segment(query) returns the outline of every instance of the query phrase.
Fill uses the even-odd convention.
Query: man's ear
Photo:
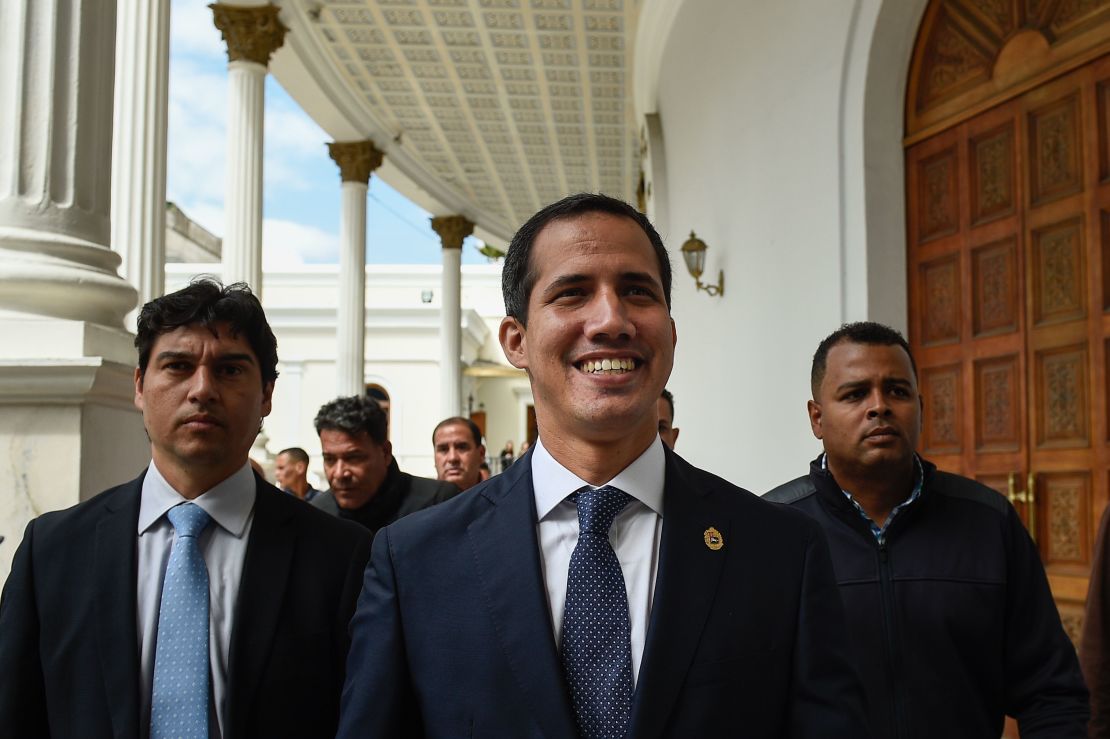
[[[382,446],[383,451],[387,464],[392,462],[393,459],[392,454],[392,446],[391,441],[387,439],[384,442]]]
[[[676,446],[680,431],[680,429],[675,426],[672,430],[672,450]]]
[[[514,317],[506,316],[502,321],[499,328],[499,339],[506,359],[515,367],[519,369],[527,369],[526,346],[526,330],[522,323]]]
[[[144,410],[142,390],[143,390],[143,373],[137,366],[134,373],[134,404],[140,411]]]
[[[269,381],[263,385],[263,395],[261,407],[261,417],[266,417],[271,413],[272,407],[272,397],[275,385],[275,381]]]
[[[822,420],[822,410],[820,404],[812,399],[807,402],[807,409],[813,435],[818,439],[823,439]]]

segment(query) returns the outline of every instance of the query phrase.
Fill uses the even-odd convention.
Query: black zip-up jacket
[[[873,734],[880,739],[995,739],[1002,734],[1005,714],[1017,718],[1022,739],[1087,739],[1088,697],[1073,646],[1062,627],[1036,547],[1009,502],[992,489],[970,479],[938,471],[924,459],[922,495],[891,520],[881,549],[866,522],[818,459],[811,464],[810,474],[773,489],[765,498],[800,509],[819,521],[826,531],[848,623],[849,641],[864,685]]]

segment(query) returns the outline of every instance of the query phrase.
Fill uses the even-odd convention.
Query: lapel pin
[[[724,545],[723,535],[714,527],[710,527],[704,531],[703,538],[706,546],[711,550],[716,551],[722,549]]]

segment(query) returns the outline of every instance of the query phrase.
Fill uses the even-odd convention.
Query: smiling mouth
[[[577,368],[581,371],[587,374],[607,374],[612,375],[623,374],[635,370],[641,363],[640,361],[632,358],[621,358],[611,359],[607,358],[599,360],[587,360],[576,364]]]

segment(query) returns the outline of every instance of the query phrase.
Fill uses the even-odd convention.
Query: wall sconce
[[[696,282],[696,289],[705,291],[711,296],[723,296],[724,288],[723,270],[719,271],[718,283],[714,285],[701,283],[700,278],[704,270],[707,247],[704,241],[698,239],[692,230],[689,239],[682,245],[681,250],[684,261],[689,272]]]

